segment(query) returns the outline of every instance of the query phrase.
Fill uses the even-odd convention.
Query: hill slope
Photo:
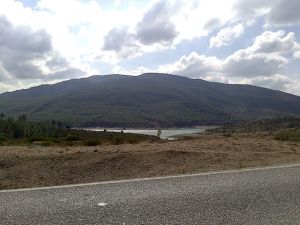
[[[300,97],[273,90],[247,85],[224,84],[166,74],[145,74],[138,76],[125,76],[121,75],[95,76],[87,78],[71,80],[52,85],[44,85],[24,90],[0,94],[0,111],[11,116],[15,116],[24,113],[34,120],[59,120],[74,126],[160,126],[186,126],[206,124],[220,124],[240,120],[248,120],[289,115],[300,115]]]
[[[208,130],[208,132],[225,133],[243,133],[264,132],[272,132],[282,130],[297,129],[295,130],[300,129],[300,118],[290,117],[283,117],[279,118],[274,118],[258,120],[256,121],[244,122],[237,124],[220,127],[213,129]]]

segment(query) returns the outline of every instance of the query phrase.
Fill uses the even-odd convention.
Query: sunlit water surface
[[[192,128],[179,128],[165,129],[161,129],[161,133],[160,137],[163,139],[173,140],[176,139],[176,136],[190,136],[203,132],[208,129],[214,128],[217,126],[198,126],[200,127]],[[139,134],[152,135],[157,136],[158,132],[158,129],[129,129],[131,128],[125,129],[112,129],[108,128],[105,130],[112,132],[119,132],[123,131],[125,133],[134,133]],[[102,131],[105,129],[103,128],[85,128],[87,130],[98,131]]]

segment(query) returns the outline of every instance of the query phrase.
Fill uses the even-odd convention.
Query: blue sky
[[[101,0],[0,0],[0,93],[29,87],[45,83],[55,83],[63,80],[89,76],[96,74],[102,75],[116,73],[131,75],[137,75],[147,72],[159,72],[176,74],[196,79],[230,83],[250,84],[279,90],[300,95],[300,13],[300,0],[294,0],[191,0],[187,1],[183,0],[117,0],[111,1]]]

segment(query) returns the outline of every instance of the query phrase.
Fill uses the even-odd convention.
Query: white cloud
[[[216,0],[205,1],[195,0],[183,1],[185,0],[178,0],[181,4],[180,9],[172,19],[172,20],[176,26],[176,30],[179,32],[177,41],[184,40],[191,40],[195,38],[199,38],[207,35],[212,30],[207,28],[216,28],[225,24],[232,20],[234,16],[233,9],[233,4],[236,0],[228,0],[224,1]],[[213,22],[213,27],[210,27],[212,20]]]
[[[300,96],[300,81],[298,80],[291,80],[292,82],[288,85],[287,86],[287,87],[286,91],[288,91],[290,93],[296,94],[296,95]]]
[[[187,1],[181,0],[164,0],[150,1],[142,8],[133,3],[126,3],[126,9],[125,11],[123,1],[116,1],[111,4],[118,6],[107,10],[101,7],[100,2],[92,0],[87,1],[67,0],[63,1],[59,0],[39,0],[35,8],[33,9],[26,7],[20,2],[16,0],[0,0],[0,14],[5,15],[12,24],[29,26],[33,31],[43,29],[51,36],[53,49],[75,66],[80,67],[84,64],[84,68],[96,61],[110,63],[114,65],[121,60],[127,59],[151,52],[156,52],[173,48],[184,40],[190,40],[204,36],[208,34],[210,30],[226,23],[233,18],[232,7],[232,3],[236,0],[229,0],[223,3],[218,0],[212,0],[208,2],[196,0]],[[116,49],[109,49],[107,45],[109,40],[114,40],[119,47]],[[123,37],[112,31],[120,30],[121,27],[127,27]],[[86,73],[93,71],[90,67]],[[216,9],[215,4],[221,6]],[[212,21],[217,23],[210,24]],[[213,27],[208,28],[209,24]]]
[[[257,77],[248,79],[244,79],[238,82],[239,83],[245,84],[249,84],[262,87],[269,88],[295,94],[300,96],[300,81],[296,80],[291,77],[287,75],[277,74],[276,74],[271,77]]]
[[[138,67],[134,69],[129,70],[123,69],[119,66],[116,66],[112,69],[112,73],[115,74],[121,74],[126,75],[137,76],[142,74],[145,73],[155,72],[156,71],[149,68],[143,67]]]
[[[200,76],[205,79],[232,82],[262,77],[266,80],[276,75],[283,73],[282,68],[286,68],[291,57],[300,59],[300,45],[296,40],[297,33],[286,33],[282,30],[275,32],[267,31],[257,37],[251,46],[241,49],[222,58],[218,55],[209,57],[199,53],[193,53],[182,56],[183,46],[188,43],[195,43],[201,38],[206,37],[213,32],[217,33],[210,41],[210,47],[214,48],[234,44],[234,39],[241,37],[248,43],[254,37],[243,35],[249,26],[263,26],[255,22],[260,18],[265,24],[264,28],[272,28],[290,26],[290,30],[300,24],[300,0],[228,0],[224,1],[216,0],[170,0],[130,1],[116,0],[111,3],[111,9],[102,5],[103,1],[89,0],[85,1],[73,0],[38,0],[35,8],[25,7],[20,0],[0,0],[0,15],[7,19],[8,26],[2,24],[0,39],[0,79],[6,86],[14,84],[18,87],[29,85],[29,81],[39,83],[42,78],[48,83],[54,80],[103,73],[101,69],[92,68],[97,64],[107,63],[114,67],[113,71],[126,72],[120,66],[129,67],[130,59],[152,53],[171,51],[181,59],[177,62],[167,65],[162,65],[157,59],[151,59],[151,68],[184,74],[188,74],[193,77]],[[141,64],[132,70],[134,74],[153,71]],[[218,52],[229,49],[229,47],[220,49],[207,49],[207,51]]]
[[[0,41],[0,61],[4,69],[9,73],[10,77],[22,79],[35,78],[42,78],[43,73],[40,67],[40,64],[43,64],[43,61],[47,61],[47,58],[51,57],[52,50],[52,46],[51,39],[50,35],[43,30],[39,30],[33,31],[30,27],[24,26],[15,26],[10,23],[4,16],[0,17],[0,34],[1,32]]]
[[[43,30],[36,31],[32,31],[29,27],[23,26],[14,26],[4,17],[0,17],[0,34],[1,32],[0,41],[0,60],[3,70],[7,71],[11,77],[22,79],[32,78],[36,78],[41,77],[42,73],[39,67],[35,65],[35,63],[42,60],[46,60],[47,56],[52,51],[51,40],[50,36]]]
[[[294,53],[294,58],[300,59],[300,51],[298,51]]]
[[[260,35],[255,38],[253,45],[247,48],[239,50],[234,53],[226,58],[223,63],[222,71],[228,75],[233,76],[245,77],[266,76],[271,76],[279,72],[284,67],[289,63],[289,60],[287,54],[297,54],[297,47],[299,44],[295,38],[295,34],[291,32],[287,34],[281,30],[276,32],[266,31]]]
[[[298,0],[277,0],[279,1],[275,1],[275,3],[270,12],[267,16],[267,22],[271,24],[280,25],[299,25],[300,23],[300,13],[299,15],[300,9],[300,1]]]
[[[231,27],[227,27],[220,30],[216,36],[211,37],[210,41],[210,45],[211,49],[213,47],[217,48],[219,47],[228,45],[232,40],[237,38],[241,36],[244,32],[244,27],[241,23]]]
[[[3,65],[3,64],[0,60],[0,82],[2,82],[11,78],[10,74],[9,73]]]
[[[2,83],[1,86],[3,90],[11,90],[12,85],[16,89],[21,87],[17,85],[22,85],[22,80],[29,80],[33,83],[40,83],[44,81],[61,80],[73,77],[82,76],[86,74],[78,67],[73,67],[72,63],[71,63],[59,53],[53,49],[51,36],[44,30],[40,29],[35,30],[28,26],[22,25],[14,25],[3,16],[0,16],[0,79]]]
[[[123,27],[122,21],[107,32],[104,38],[103,50],[109,50],[109,53],[100,51],[95,58],[116,64],[120,60],[133,58],[151,52],[158,52],[163,50],[176,48],[176,45],[185,40],[190,40],[208,35],[209,32],[216,28],[221,26],[229,21],[232,17],[232,10],[231,3],[235,0],[228,0],[229,4],[221,3],[217,0],[212,0],[209,2],[204,2],[197,0],[186,1],[180,0],[160,0],[156,1],[152,1],[146,9],[141,11],[140,17],[132,23],[125,26],[128,27],[127,32],[120,33],[120,28]],[[118,49],[108,49],[108,40],[115,40],[114,47],[118,46]],[[222,9],[215,9],[215,3],[222,4]],[[214,9],[210,11],[207,9]],[[240,27],[239,25],[236,29]]]
[[[0,94],[5,92],[9,92],[12,91],[17,89],[13,86],[5,84],[0,82]]]
[[[133,33],[130,33],[130,32],[127,27],[117,27],[119,28],[114,28],[104,37],[104,41],[103,50],[106,51],[112,51],[117,53],[120,58],[128,58],[132,56],[137,56],[141,51],[141,45],[135,41],[135,37]]]
[[[253,84],[266,87],[283,90],[296,90],[291,79],[283,75],[279,75],[281,70],[289,63],[289,61],[285,54],[293,54],[297,49],[298,44],[295,40],[294,32],[286,34],[282,31],[274,32],[267,31],[256,37],[254,42],[250,47],[236,51],[224,59],[219,59],[215,57],[209,57],[204,55],[200,55],[194,52],[186,56],[181,57],[177,62],[171,64],[160,66],[158,71],[161,72],[173,73],[194,78],[201,78],[213,81],[220,81],[228,83],[244,83]]]
[[[280,30],[276,32],[267,31],[260,35],[260,36],[256,37],[255,41],[251,49],[254,52],[270,53],[285,54],[293,52],[296,50],[298,44],[296,41],[295,34],[291,32],[287,34],[286,35],[286,31]]]
[[[187,76],[193,78],[198,78],[218,72],[218,67],[222,66],[222,61],[219,60],[215,57],[207,57],[203,55],[198,55],[197,53],[193,52],[190,55],[181,57],[179,61],[178,61],[173,64],[161,66],[159,69],[159,71],[165,72],[173,74],[182,75]]]
[[[293,55],[294,58],[299,59],[300,59],[300,44],[299,43],[295,45],[295,51]]]
[[[234,7],[239,18],[248,19],[252,19],[255,17],[261,16],[266,14],[270,12],[270,10],[271,6],[275,4],[278,0],[271,1],[269,0],[244,0],[242,1],[238,0],[234,2]]]
[[[295,34],[291,32],[287,34],[281,30],[276,32],[266,31],[260,35],[256,37],[254,43],[248,48],[239,50],[234,53],[228,57],[224,62],[223,68],[223,72],[227,73],[233,76],[247,77],[264,75],[266,76],[270,76],[280,71],[289,61],[285,54],[294,53],[298,44],[295,39]]]
[[[268,26],[283,26],[300,25],[300,13],[299,15],[300,7],[300,0],[272,0],[274,1],[266,0],[244,0],[242,1],[238,0],[235,4],[235,8],[237,13],[240,18],[247,19],[256,18],[264,15],[266,22]]]
[[[210,19],[205,23],[204,28],[204,29],[208,31],[212,31],[221,26],[221,22],[220,19],[216,18],[212,18]]]
[[[236,52],[228,57],[223,61],[223,65],[221,68],[222,72],[229,76],[246,77],[252,77],[264,75],[265,76],[270,76],[280,71],[284,66],[288,64],[288,59],[282,56],[278,56],[269,54],[259,53],[254,53],[247,50],[240,50]]]
[[[276,74],[271,77],[258,77],[251,79],[241,81],[244,83],[255,85],[257,86],[269,88],[277,90],[287,91],[293,82],[287,77],[287,76],[283,75]]]
[[[172,43],[178,34],[176,30],[175,24],[171,21],[170,14],[173,10],[177,11],[176,7],[169,1],[159,1],[151,7],[144,15],[142,20],[137,24],[136,30],[137,39],[142,43],[146,45],[150,45],[155,43],[159,43],[163,44]]]

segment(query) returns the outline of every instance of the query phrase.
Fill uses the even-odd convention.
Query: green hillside
[[[7,118],[2,114],[0,114],[0,146],[5,145],[20,145],[35,144],[47,146],[51,145],[62,146],[84,145],[93,146],[104,144],[111,144],[115,145],[124,144],[133,144],[145,141],[157,141],[158,137],[139,134],[135,134],[120,132],[95,131],[88,131],[80,129],[71,129],[63,128],[59,122],[53,121],[50,123],[37,123],[28,121],[26,116],[22,115],[15,119],[11,118]]]
[[[94,76],[87,78],[71,80],[52,85],[44,85],[24,90],[0,94],[0,111],[10,116],[18,116],[25,113],[30,119],[38,121],[49,121],[56,120],[72,126],[134,127],[173,126],[187,126],[229,123],[242,120],[250,120],[282,116],[300,115],[300,97],[278,91],[247,85],[224,84],[166,74],[145,74],[138,76],[109,75],[105,76]]]

